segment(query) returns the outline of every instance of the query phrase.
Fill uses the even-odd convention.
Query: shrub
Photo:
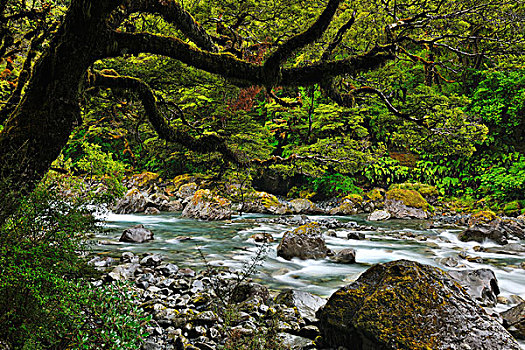
[[[140,327],[142,317],[139,310],[132,304],[128,289],[121,285],[111,285],[95,288],[88,282],[88,278],[94,276],[95,271],[89,268],[78,254],[86,248],[83,240],[85,233],[95,228],[95,220],[82,201],[73,199],[67,201],[40,187],[28,198],[23,200],[18,212],[7,220],[0,230],[0,339],[5,340],[11,349],[33,349],[72,348],[93,349],[102,347],[106,349],[127,349],[137,347],[143,333]]]

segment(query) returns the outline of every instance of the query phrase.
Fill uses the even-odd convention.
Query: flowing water
[[[460,229],[450,228],[438,228],[428,229],[428,221],[408,220],[390,220],[386,222],[366,222],[364,216],[342,217],[334,217],[342,221],[355,221],[359,223],[378,227],[378,231],[363,231],[366,235],[367,240],[349,240],[345,238],[349,230],[337,229],[337,237],[326,237],[327,246],[335,251],[345,248],[355,248],[357,264],[337,264],[328,259],[318,260],[285,260],[276,256],[276,248],[285,231],[292,227],[265,222],[255,222],[249,219],[259,218],[264,216],[247,214],[229,221],[209,222],[181,218],[180,214],[167,213],[159,215],[151,216],[140,214],[127,215],[107,214],[106,219],[109,232],[98,234],[96,238],[102,243],[94,247],[96,252],[112,254],[116,251],[131,251],[136,254],[149,253],[160,253],[181,267],[188,267],[199,270],[206,266],[206,261],[209,265],[234,267],[238,269],[251,262],[262,244],[254,242],[251,236],[258,232],[270,233],[275,241],[269,245],[266,258],[258,268],[254,278],[275,289],[286,287],[303,290],[327,297],[338,288],[355,280],[361,273],[374,264],[400,259],[407,259],[448,269],[439,263],[440,258],[455,256],[462,251],[466,251],[469,255],[483,258],[483,264],[460,259],[465,268],[491,268],[497,276],[502,296],[518,295],[525,299],[525,269],[520,268],[521,262],[525,261],[525,252],[518,255],[499,254],[474,251],[474,247],[481,244],[474,242],[461,242],[457,238]],[[136,224],[142,224],[154,232],[155,240],[140,244],[117,242],[123,230]],[[426,241],[399,238],[399,234],[403,232],[427,237]],[[487,247],[497,246],[495,243],[485,242],[480,246]],[[314,221],[316,216],[310,216]]]

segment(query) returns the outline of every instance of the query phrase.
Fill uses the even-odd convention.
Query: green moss
[[[476,213],[472,215],[469,221],[470,226],[481,223],[487,223],[496,219],[497,215],[492,211],[488,210],[484,210]]]
[[[402,184],[395,184],[391,186],[390,185],[390,189],[403,189],[416,191],[420,193],[424,198],[427,198],[438,197],[439,193],[436,187],[427,184],[417,183],[404,183]]]
[[[363,198],[361,195],[357,194],[351,194],[344,197],[344,200],[350,200],[352,203],[356,204],[360,204],[363,202]]]
[[[383,199],[383,195],[380,190],[376,188],[364,194],[365,198],[373,202],[382,201]]]
[[[504,213],[508,215],[516,214],[520,212],[520,204],[518,201],[514,201],[512,202],[506,203],[503,208]]]
[[[424,199],[420,193],[414,190],[400,189],[391,189],[386,194],[386,198],[390,200],[396,200],[400,201],[405,205],[409,207],[420,208],[424,210],[429,210],[430,208],[428,202]]]
[[[300,226],[292,231],[294,235],[305,235],[315,233],[320,233],[320,225],[316,222],[310,222],[306,224],[301,226]]]

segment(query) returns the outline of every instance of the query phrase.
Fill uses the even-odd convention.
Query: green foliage
[[[325,173],[323,176],[315,178],[310,179],[311,186],[316,193],[324,197],[328,197],[343,196],[351,194],[359,194],[363,192],[361,188],[357,186],[355,178],[348,176],[343,175],[339,173],[331,174],[333,173]]]
[[[83,239],[85,234],[95,229],[95,221],[83,201],[76,198],[66,200],[40,187],[31,196],[23,201],[17,214],[11,217],[0,230],[0,339],[4,339],[12,349],[39,349],[62,348],[91,349],[132,349],[137,347],[143,333],[140,323],[143,319],[126,289],[119,285],[95,288],[85,279],[95,274],[78,255],[86,248]]]
[[[501,200],[523,199],[525,191],[525,155],[517,153],[509,154],[507,160],[498,166],[491,167],[488,172],[481,175],[481,189],[485,194],[490,195],[496,199]]]
[[[513,71],[486,71],[479,74],[481,81],[473,94],[470,112],[481,118],[483,122],[489,127],[490,133],[485,145],[496,147],[503,152],[509,152],[516,151],[525,152],[525,70],[521,69]]]
[[[406,166],[402,166],[398,161],[389,157],[383,157],[370,164],[363,170],[362,174],[364,177],[372,187],[387,187],[391,184],[395,183],[406,182],[409,178],[410,168]]]

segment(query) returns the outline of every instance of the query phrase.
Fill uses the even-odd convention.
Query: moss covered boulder
[[[294,214],[312,214],[321,213],[322,211],[318,206],[308,199],[301,198],[295,199],[294,199],[289,202],[291,209]]]
[[[280,215],[290,213],[291,211],[289,207],[285,204],[280,201],[276,196],[265,192],[254,191],[250,193],[247,193],[244,199],[243,211],[247,212],[258,213],[263,213]]]
[[[525,226],[518,220],[505,220],[499,217],[492,211],[481,211],[472,215],[469,221],[469,227],[458,235],[458,239],[462,241],[471,241],[482,242],[486,240],[491,240],[499,244],[504,245],[508,243],[508,239],[525,239]]]
[[[321,231],[320,225],[316,222],[310,222],[291,231],[287,231],[284,235],[277,249],[277,255],[287,260],[297,257],[301,259],[323,259],[331,252],[327,247]]]
[[[426,200],[422,197],[420,193],[414,190],[401,189],[398,188],[389,190],[386,194],[385,209],[391,214],[392,218],[409,219],[424,219],[428,218],[431,207]]]
[[[230,201],[222,197],[215,195],[208,189],[197,190],[182,212],[182,217],[186,217],[207,220],[223,220],[230,219],[232,214],[231,205]]]
[[[466,292],[443,271],[434,267],[406,260],[400,260],[384,264],[375,265],[362,274],[357,281],[335,292],[329,299],[326,305],[317,312],[322,339],[322,348],[341,346],[357,350],[380,350],[395,349],[418,350],[456,349],[515,350],[520,349],[519,345],[505,329],[470,298]]]
[[[423,198],[430,203],[434,203],[438,199],[439,193],[436,187],[431,185],[415,182],[417,183],[410,183],[394,184],[390,186],[389,190],[396,189],[403,189],[416,191],[421,194]]]

